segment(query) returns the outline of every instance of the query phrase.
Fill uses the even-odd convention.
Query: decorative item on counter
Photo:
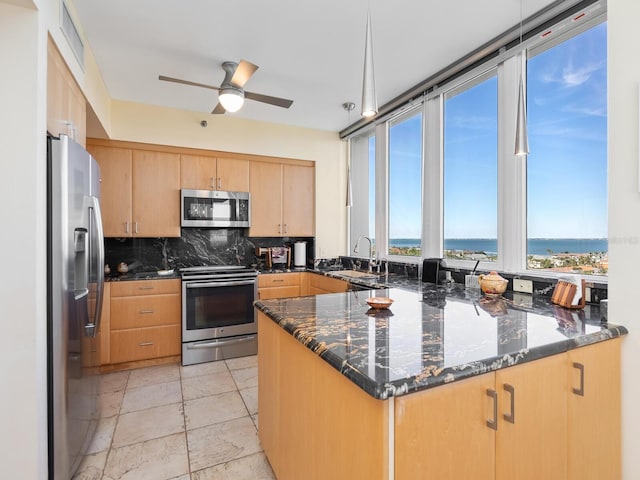
[[[104,274],[109,275],[111,273],[111,269],[109,265],[110,264],[105,264],[104,269]]]
[[[509,281],[502,277],[495,271],[492,271],[487,275],[482,274],[478,276],[478,280],[482,291],[485,295],[502,295],[506,290]]]
[[[371,297],[366,299],[367,304],[374,309],[386,309],[390,307],[393,302],[393,299],[386,297]]]
[[[575,276],[566,276],[559,279],[554,289],[551,299],[552,303],[566,308],[575,309],[582,309],[585,305],[585,280]],[[579,285],[581,289],[577,289]]]
[[[165,269],[163,270],[158,270],[157,274],[161,276],[163,276],[170,275],[174,273],[174,270],[172,269]]]
[[[129,270],[129,268],[127,264],[123,262],[120,262],[117,267],[117,271],[120,273],[127,273]]]

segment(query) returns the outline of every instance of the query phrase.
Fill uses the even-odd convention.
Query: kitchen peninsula
[[[624,327],[602,324],[597,313],[587,320],[583,313],[556,307],[541,299],[486,298],[458,286],[440,287],[426,284],[415,291],[392,289],[341,293],[257,302],[259,329],[259,432],[263,448],[279,480],[302,478],[369,479],[553,479],[620,478],[620,338],[628,332]],[[370,310],[365,299],[374,295],[394,298],[389,310]]]

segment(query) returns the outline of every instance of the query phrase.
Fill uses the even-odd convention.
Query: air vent
[[[83,70],[84,70],[84,45],[69,11],[66,2],[62,2],[61,28],[65,35],[70,46]]]

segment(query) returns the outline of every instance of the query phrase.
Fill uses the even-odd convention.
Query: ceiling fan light
[[[236,112],[242,108],[244,101],[244,93],[242,90],[233,88],[224,88],[220,90],[219,99],[220,104],[224,107],[226,111],[232,113]]]

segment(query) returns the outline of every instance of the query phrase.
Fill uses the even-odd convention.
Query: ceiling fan
[[[219,91],[218,103],[212,111],[211,114],[223,114],[227,111],[232,113],[237,111],[242,107],[245,98],[280,107],[289,108],[294,101],[281,98],[245,91],[243,87],[259,67],[245,60],[240,60],[239,63],[228,61],[222,63],[222,67],[225,72],[225,77],[220,87],[213,86],[185,80],[159,75],[160,80],[200,87]]]

